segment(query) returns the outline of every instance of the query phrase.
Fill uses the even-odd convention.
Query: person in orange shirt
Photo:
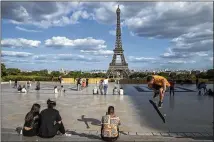
[[[158,75],[151,75],[153,76],[149,76],[148,75],[147,80],[148,87],[154,90],[154,94],[153,98],[157,97],[158,93],[160,98],[159,100],[158,107],[160,108],[162,107],[164,95],[167,88],[171,86],[170,85],[166,78],[163,77]]]

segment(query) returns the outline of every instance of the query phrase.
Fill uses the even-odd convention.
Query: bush
[[[34,81],[32,80],[39,81],[51,81],[51,78],[50,77],[42,76],[18,76],[8,75],[10,76],[5,76],[1,79],[4,81],[10,81],[8,80],[15,81],[17,79],[19,81]],[[54,81],[57,81],[58,79],[59,78],[54,78]]]
[[[115,82],[115,79],[109,79],[109,82]]]

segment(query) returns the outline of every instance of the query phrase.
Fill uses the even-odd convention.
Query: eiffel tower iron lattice
[[[120,20],[120,9],[118,4],[118,7],[116,11],[117,16],[117,20],[116,35],[115,49],[113,50],[114,52],[113,58],[111,63],[109,65],[108,72],[107,70],[107,75],[108,77],[119,78],[128,78],[130,74],[129,68],[128,67],[128,63],[126,61],[123,53],[124,51],[122,47],[121,33]],[[118,56],[121,61],[120,63],[116,63]]]

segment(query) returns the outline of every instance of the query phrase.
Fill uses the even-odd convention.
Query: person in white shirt
[[[104,95],[108,94],[107,93],[108,85],[108,78],[106,77],[103,82],[104,86]]]
[[[56,85],[54,88],[54,93],[57,94],[58,94],[58,90]]]
[[[31,84],[29,80],[27,83],[27,88],[30,88],[31,86]]]
[[[117,95],[118,93],[118,91],[117,87],[114,87],[113,91],[113,95]]]
[[[98,94],[98,90],[96,86],[95,86],[93,90],[93,94]]]
[[[119,95],[123,95],[124,93],[124,91],[122,87],[121,87],[119,91]]]
[[[24,85],[21,91],[21,93],[26,93],[27,91],[25,87],[25,85]]]

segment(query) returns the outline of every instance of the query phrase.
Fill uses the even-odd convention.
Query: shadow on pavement
[[[67,131],[69,132],[65,132],[72,135],[76,135],[80,137],[85,137],[89,139],[96,139],[101,140],[101,138],[99,136],[91,134],[82,133],[78,133],[74,131]]]
[[[83,115],[82,114],[81,119],[76,119],[79,121],[81,121],[85,123],[86,124],[86,128],[89,129],[90,128],[88,123],[91,123],[91,125],[101,126],[101,121],[93,118],[85,118],[85,115]]]

